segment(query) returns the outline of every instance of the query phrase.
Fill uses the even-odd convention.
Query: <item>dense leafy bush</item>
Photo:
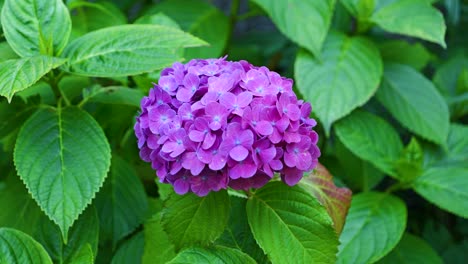
[[[73,0],[1,0],[0,62],[0,263],[386,263],[464,263],[468,249],[468,129],[466,125],[468,109],[468,63],[467,54],[468,2],[460,0],[270,0],[233,1],[173,0],[154,1],[134,0],[95,1]],[[166,72],[159,72],[177,62],[225,56],[231,61],[246,60],[257,66],[264,66],[294,80],[294,90],[299,98],[312,103],[312,117],[316,119],[321,155],[318,167],[304,176],[298,185],[290,187],[277,179],[292,177],[287,171],[261,188],[242,191],[227,188],[228,183],[208,189],[190,189],[202,197],[193,194],[177,195],[170,185],[159,182],[151,165],[143,162],[134,128],[136,118],[147,110],[141,100]],[[250,143],[232,156],[231,165],[244,160],[245,150],[253,155]],[[291,159],[284,164],[304,170],[314,165]],[[260,135],[268,136],[270,132],[251,128]],[[185,193],[189,187],[184,185],[178,192]],[[230,122],[245,122],[230,116]],[[285,142],[276,146],[288,150]],[[300,122],[313,122],[305,116]],[[191,164],[185,169],[197,171]]]

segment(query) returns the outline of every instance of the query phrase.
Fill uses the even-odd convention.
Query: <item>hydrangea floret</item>
[[[262,187],[278,173],[285,183],[291,186],[297,184],[305,172],[312,170],[317,164],[320,151],[317,146],[318,136],[313,129],[317,122],[309,116],[312,109],[310,103],[298,100],[292,89],[293,81],[283,77],[265,67],[256,67],[245,61],[234,62],[221,59],[194,59],[185,64],[174,63],[172,67],[164,69],[158,82],[141,101],[141,111],[137,118],[134,129],[137,137],[140,156],[145,162],[150,162],[161,182],[172,184],[176,193],[181,194],[192,192],[200,196],[229,187],[239,190]]]

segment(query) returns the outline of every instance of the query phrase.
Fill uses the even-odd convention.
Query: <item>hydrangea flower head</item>
[[[313,129],[317,122],[309,117],[312,109],[309,103],[297,99],[292,89],[293,81],[263,67],[256,67],[245,61],[234,62],[222,59],[192,60],[186,64],[176,63],[171,67],[163,70],[159,81],[141,101],[141,111],[134,126],[141,158],[145,161],[150,162],[161,182],[172,184],[176,193],[181,194],[192,192],[200,196],[206,196],[209,192],[227,188],[240,189],[259,188],[273,178],[275,174],[279,174],[282,181],[291,186],[297,184],[304,172],[312,170],[317,164],[320,151],[317,146],[318,136]]]

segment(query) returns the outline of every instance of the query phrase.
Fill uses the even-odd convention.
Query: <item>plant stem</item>
[[[71,105],[70,101],[69,100],[66,96],[60,89],[58,86],[58,83],[61,78],[64,75],[62,74],[57,75],[59,76],[55,76],[54,72],[52,70],[49,75],[48,82],[52,89],[57,100],[61,99],[62,97],[64,101],[67,106]]]
[[[229,31],[225,46],[223,52],[223,54],[226,54],[228,50],[229,46],[229,44],[231,41],[232,37],[234,33],[235,26],[237,21],[237,14],[239,10],[240,4],[240,0],[232,0],[230,12],[229,21]]]

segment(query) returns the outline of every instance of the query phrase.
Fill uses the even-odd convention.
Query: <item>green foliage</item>
[[[144,219],[148,209],[148,204],[147,199],[144,193],[144,189],[133,168],[126,161],[115,155],[113,155],[109,174],[102,188],[98,194],[95,203],[99,216],[101,227],[100,231],[103,238],[110,238],[114,247],[116,246],[118,241],[133,231]]]
[[[439,144],[445,142],[448,133],[449,123],[449,114],[447,106],[433,84],[423,76],[413,69],[407,66],[394,64],[387,64],[385,68],[382,85],[379,89],[377,95],[378,100],[390,111],[395,118],[411,131],[427,139]]]
[[[439,255],[432,248],[427,242],[416,236],[406,233],[405,233],[400,241],[396,247],[385,257],[378,262],[380,264],[390,263],[427,264],[442,264],[443,262]]]
[[[71,21],[69,13],[62,0],[26,0],[20,1],[10,0],[6,0],[1,15],[2,24],[6,39],[16,53],[23,57],[33,56],[42,54],[47,55],[60,55],[67,44],[71,29]]]
[[[14,153],[15,164],[19,174],[34,198],[42,209],[61,228],[66,243],[68,230],[79,215],[91,201],[103,183],[110,164],[110,150],[109,145],[101,128],[95,120],[87,113],[75,107],[55,108],[45,108],[38,111],[26,121],[19,133]]]
[[[321,49],[324,44],[331,21],[335,0],[315,1],[287,0],[283,1],[267,0],[252,0],[264,9],[272,20],[277,26],[280,31],[297,44],[313,53],[316,57],[321,58]]]
[[[337,120],[347,115],[355,108],[362,105],[376,92],[382,73],[382,63],[377,50],[373,43],[366,39],[361,37],[348,37],[340,33],[330,33],[325,41],[326,48],[321,55],[320,59],[315,58],[305,51],[299,52],[295,65],[296,77],[298,84],[298,88],[305,97],[310,99],[316,113],[323,125],[327,134],[329,133],[331,125]]]
[[[426,0],[399,0],[395,1],[379,1],[385,3],[373,13],[370,19],[375,23],[385,30],[393,33],[397,33],[416,37],[436,43],[445,48],[446,46],[444,38],[446,28],[442,14],[436,8],[432,7],[430,2]]]
[[[395,247],[403,234],[405,229],[407,214],[405,204],[398,198],[387,194],[372,192],[358,194],[354,196],[352,202],[343,231],[340,237],[340,244],[337,263],[372,263],[383,257]]]
[[[233,0],[229,1],[185,0],[0,0],[0,263],[273,263],[465,263],[468,246],[468,125],[468,35],[468,3],[463,0]],[[258,66],[264,65],[284,76],[293,77],[299,99],[311,102],[322,155],[316,170],[306,174],[298,186],[290,187],[275,180],[262,188],[243,191],[224,190],[202,197],[175,194],[172,187],[155,179],[155,171],[140,159],[133,127],[142,99],[157,80],[163,67],[194,58],[214,58],[225,56],[232,60],[246,60]]]
[[[384,120],[370,113],[358,110],[342,120],[336,126],[336,133],[345,146],[357,156],[365,160],[370,162],[378,168],[389,175],[396,176],[394,164],[403,148],[400,138],[394,128]]]
[[[257,263],[251,257],[244,253],[236,249],[229,248],[220,246],[214,246],[214,247],[205,249],[203,248],[189,248],[179,253],[174,259],[167,263],[171,264],[180,264],[203,263],[216,263],[235,264],[239,263],[252,264]]]
[[[199,197],[193,194],[189,194],[182,196],[175,194],[171,195],[165,202],[165,207],[162,213],[162,221],[163,227],[178,250],[184,247],[195,245],[206,245],[217,239],[222,233],[228,222],[230,208],[228,195],[226,191],[211,193],[205,197]]]
[[[173,62],[182,59],[177,51],[179,47],[190,47],[204,45],[203,41],[177,29],[154,25],[124,25],[106,28],[91,32],[80,37],[71,42],[65,50],[63,56],[70,58],[63,69],[69,72],[85,76],[108,77],[115,77],[139,74],[157,70],[169,65]],[[161,34],[164,38],[160,38]]]
[[[256,240],[269,257],[273,263],[333,263],[336,259],[338,240],[334,230],[332,221],[323,206],[310,194],[300,187],[288,187],[282,183],[278,182],[272,182],[257,191],[249,200],[247,204],[247,214],[250,226]]]
[[[10,102],[14,94],[30,87],[53,69],[63,64],[67,60],[41,55],[38,56],[28,57],[20,59],[8,60],[0,64],[0,78],[2,81],[0,84],[0,95],[7,97]]]
[[[23,264],[52,264],[52,261],[47,253],[43,247],[36,241],[33,238],[22,232],[14,229],[1,227],[0,230],[0,263]]]

